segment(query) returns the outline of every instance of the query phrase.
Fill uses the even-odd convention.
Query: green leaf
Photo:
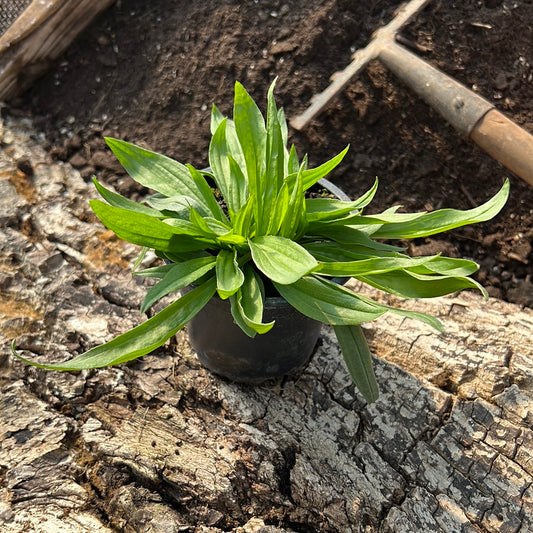
[[[128,173],[134,180],[144,186],[159,192],[168,197],[179,195],[189,196],[198,203],[201,214],[207,215],[210,211],[202,196],[198,191],[196,183],[188,171],[186,166],[170,158],[117,139],[107,137],[105,141]]]
[[[436,256],[413,258],[406,256],[402,257],[370,258],[365,260],[361,260],[344,262],[332,262],[320,263],[315,272],[325,275],[332,276],[364,276],[387,273],[393,271],[423,265],[433,260]]]
[[[315,275],[300,280],[291,285],[282,285],[274,283],[277,290],[289,303],[303,314],[318,321],[334,325],[354,325],[373,320],[388,311],[398,315],[421,321],[431,326],[439,331],[443,330],[442,325],[438,319],[423,313],[395,308],[381,304],[325,279]]]
[[[203,248],[202,250],[197,250],[185,252],[179,252],[174,250],[170,252],[157,253],[158,256],[167,261],[170,261],[174,263],[180,263],[192,259],[202,257],[209,257],[213,255]]]
[[[168,294],[179,290],[195,282],[215,267],[216,257],[202,257],[171,265],[167,265],[171,268],[166,269],[163,279],[151,287],[144,299],[141,306],[140,312],[143,313],[157,301]]]
[[[168,271],[173,268],[174,265],[170,264],[159,266],[133,272],[134,275],[142,277],[157,278],[164,278]]]
[[[288,127],[285,115],[283,108],[278,109],[278,121],[280,125],[281,129],[282,135],[283,146],[286,147],[288,142]],[[288,151],[286,151],[286,154],[288,158]]]
[[[345,218],[347,214],[351,213],[357,209],[357,202],[348,202],[330,198],[310,198],[305,200],[306,206],[307,218],[309,222],[322,222],[335,220]]]
[[[470,288],[479,289],[487,299],[487,292],[478,282],[468,277],[454,276],[443,276],[437,275],[433,276],[417,274],[413,272],[399,270],[389,272],[385,274],[366,275],[354,276],[358,279],[370,285],[387,292],[407,299],[418,298],[431,298],[453,293],[465,289]]]
[[[290,197],[287,183],[285,182],[282,186],[277,195],[273,210],[270,215],[268,231],[267,234],[275,235],[280,234],[281,226],[287,215],[287,212],[289,208]]]
[[[263,334],[268,332],[274,326],[274,321],[267,323],[262,322],[263,316],[264,290],[261,279],[254,273],[252,266],[248,264],[244,268],[245,278],[243,285],[231,299],[231,305],[232,315],[235,321],[247,335],[253,338],[256,333]]]
[[[41,364],[23,357],[15,350],[15,340],[12,345],[12,352],[14,356],[28,364],[46,369],[72,371],[94,368],[99,368],[126,362],[147,354],[164,344],[167,340],[173,336],[203,308],[215,292],[216,281],[212,278],[174,302],[147,321],[107,343],[93,348],[69,361],[55,364]]]
[[[211,114],[210,129],[211,135],[214,135],[220,124],[225,118],[223,114],[219,111],[215,104],[212,105]]]
[[[98,217],[107,228],[112,230],[120,238],[129,242],[164,252],[180,251],[185,252],[203,249],[215,241],[198,234],[194,226],[186,221],[171,219],[174,225],[170,225],[143,213],[136,213],[120,208],[114,207],[97,200],[91,200],[90,206]]]
[[[226,299],[237,292],[244,282],[244,275],[239,266],[236,257],[236,252],[228,250],[221,250],[216,257],[217,292],[222,299]]]
[[[279,293],[295,308],[303,314],[315,320],[332,325],[354,325],[373,320],[385,313],[388,309],[382,305],[363,298],[359,295],[341,286],[318,277],[304,277],[290,285],[274,284]]]
[[[201,209],[198,204],[193,198],[181,195],[176,195],[171,197],[167,197],[158,193],[157,193],[146,198],[145,202],[151,207],[165,214],[165,216],[171,216],[185,220],[189,220],[189,214],[190,208]]]
[[[231,194],[231,181],[232,179],[230,167],[230,162],[228,158],[228,150],[226,140],[226,131],[227,119],[224,119],[219,125],[212,137],[209,147],[209,163],[214,175],[216,183],[228,207],[230,213],[239,210]]]
[[[278,192],[283,184],[285,164],[285,147],[283,143],[283,134],[278,119],[278,114],[273,94],[275,84],[275,80],[271,85],[268,92],[267,126],[266,159],[266,171],[264,181],[262,204],[263,213],[261,217],[262,225],[257,230],[256,235],[262,235],[268,232],[268,228],[270,224],[270,216],[274,208]]]
[[[290,177],[291,174],[295,176],[295,178],[299,170],[300,166],[298,155],[296,149],[294,145],[292,145],[288,156],[287,165],[287,173]]]
[[[225,131],[225,138],[228,152],[238,163],[243,168],[245,168],[244,156],[236,133],[234,121],[227,119]],[[225,118],[213,104],[211,119],[211,135],[214,135],[220,124]]]
[[[424,323],[432,327],[438,331],[443,333],[444,328],[441,322],[437,318],[427,314],[419,312],[406,310],[393,307],[389,307],[388,311],[394,314],[404,317],[416,320]]]
[[[376,249],[372,249],[366,246],[354,244],[339,243],[328,241],[317,242],[303,243],[303,245],[317,260],[325,262],[345,262],[370,259],[374,257],[387,258],[405,258],[409,256],[398,252],[380,248],[380,243],[376,243],[378,245]],[[371,245],[374,243],[365,235]],[[401,248],[394,248],[392,249],[401,251]]]
[[[404,223],[408,223],[419,219],[423,217],[426,213],[397,213],[394,211],[401,206],[395,206],[395,208],[390,209],[383,213],[369,216],[368,215],[352,214],[332,221],[320,220],[316,222],[310,223],[310,231],[315,231],[316,227],[326,226],[331,228],[336,227],[347,227],[356,228],[370,235],[375,236],[380,229],[385,225],[389,224]]]
[[[93,182],[101,196],[111,205],[117,207],[128,210],[145,214],[154,217],[164,218],[164,215],[159,211],[130,200],[106,188],[99,183],[96,178],[93,178]]]
[[[349,149],[349,145],[345,149],[332,159],[313,169],[308,169],[303,172],[302,177],[304,191],[308,189],[328,174],[338,166],[346,154]],[[286,178],[290,185],[292,185],[297,175],[296,171],[292,170],[292,173]]]
[[[233,157],[230,154],[228,157],[230,165],[230,173],[231,177],[230,188],[230,193],[234,210],[236,213],[248,201],[248,187],[247,180],[241,168]]]
[[[279,233],[282,237],[292,238],[296,237],[305,224],[305,201],[302,183],[302,171],[306,164],[307,160],[305,157],[301,165],[301,169],[294,184],[293,190],[285,214],[283,221],[280,228]]]
[[[233,114],[236,131],[242,151],[244,156],[250,193],[257,199],[262,199],[263,195],[262,184],[262,175],[265,170],[264,166],[266,151],[266,131],[264,119],[259,109],[253,100],[240,83],[236,81],[235,85],[234,114]],[[258,226],[262,226],[261,218],[262,210],[259,200],[254,204],[254,215]]]
[[[357,326],[334,326],[334,330],[340,346],[343,357],[351,377],[354,383],[369,405],[379,398],[379,391],[373,368],[372,357],[361,327]]]
[[[202,235],[215,244],[223,241],[242,244],[246,242],[244,238],[232,234],[232,229],[225,224],[211,217],[202,217],[195,209],[191,208],[189,213],[190,219],[190,223],[198,235]],[[181,228],[181,221],[174,219],[167,219],[167,223],[173,225],[177,222]]]
[[[254,199],[253,197],[249,197],[245,204],[239,210],[235,217],[233,228],[235,234],[240,235],[247,238],[251,235],[253,222],[253,209]]]
[[[473,261],[462,259],[438,256],[434,258],[429,262],[417,267],[411,267],[409,270],[414,273],[421,274],[430,274],[435,273],[450,276],[468,276],[474,273],[479,269],[479,265]]]
[[[186,165],[196,185],[198,193],[202,198],[205,204],[214,218],[219,221],[226,224],[229,223],[221,207],[215,197],[212,190],[207,183],[203,175],[191,165]]]
[[[366,233],[355,227],[349,226],[339,226],[323,224],[321,225],[315,225],[312,229],[310,226],[306,234],[325,237],[343,245],[364,247],[370,250],[383,251],[389,251],[393,252],[403,250],[403,248],[375,241],[369,237]]]
[[[412,221],[386,224],[373,234],[373,238],[386,239],[409,239],[427,236],[456,228],[468,224],[477,223],[489,220],[498,214],[505,204],[508,198],[510,185],[507,179],[503,186],[497,194],[487,202],[476,208],[464,211],[451,209],[444,209],[424,214]]]
[[[379,182],[378,178],[376,178],[372,187],[365,193],[360,197],[353,202],[356,203],[357,207],[361,209],[365,207],[370,204],[374,197],[376,193],[378,188]]]
[[[135,274],[135,272],[139,267],[142,262],[145,258],[147,253],[150,249],[146,247],[143,247],[140,252],[132,267],[132,273]]]
[[[226,236],[226,235],[230,234],[233,230],[229,222],[222,222],[211,217],[204,217],[204,221],[209,229],[220,237]]]
[[[349,202],[331,198],[312,198],[306,199],[306,215],[309,223],[335,220],[340,219],[344,219],[346,215],[360,210],[371,202],[377,190],[378,184],[378,180],[376,179],[372,188],[357,200]]]
[[[385,310],[397,315],[416,320],[423,322],[437,330],[437,331],[442,332],[444,329],[441,322],[436,318],[430,315],[424,313],[413,311],[406,310],[389,306],[381,305]],[[377,304],[374,300],[368,298],[361,295],[358,295],[362,300],[370,304]]]
[[[253,260],[260,271],[273,281],[283,284],[291,284],[315,268],[318,264],[314,258],[302,247],[289,239],[283,237],[270,235],[265,235],[249,240],[249,243]]]

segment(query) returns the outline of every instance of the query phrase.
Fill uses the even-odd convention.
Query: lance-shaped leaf
[[[304,193],[302,185],[302,171],[308,161],[305,157],[301,165],[301,169],[297,177],[285,214],[284,218],[279,231],[279,234],[284,237],[290,238],[294,238],[298,233],[304,224],[305,218],[305,208]]]
[[[243,205],[248,201],[248,186],[246,178],[242,168],[237,162],[232,155],[228,155],[230,166],[231,183],[230,184],[230,193],[235,211],[240,210]]]
[[[472,288],[480,290],[486,299],[488,296],[486,290],[476,281],[470,278],[459,276],[425,275],[403,270],[398,270],[382,274],[355,276],[357,279],[386,292],[408,299],[415,298],[431,298],[441,296],[465,289]]]
[[[196,233],[204,236],[214,242],[218,242],[219,238],[223,236],[229,236],[232,231],[230,227],[210,217],[203,217],[193,208],[191,208],[189,214],[190,222],[194,228]],[[182,221],[177,219],[167,219],[167,223],[171,225],[178,224],[178,227],[182,227]]]
[[[410,267],[408,271],[419,274],[433,274],[433,273],[451,276],[468,276],[474,273],[479,269],[479,265],[473,261],[463,259],[438,256],[418,267]]]
[[[135,271],[133,273],[134,275],[142,277],[157,278],[164,278],[165,276],[175,265],[171,264],[161,265],[163,266],[152,267],[147,269]]]
[[[184,295],[150,319],[126,333],[120,335],[108,343],[95,347],[67,362],[48,364],[43,364],[23,358],[16,350],[14,341],[12,347],[12,352],[15,357],[31,365],[46,369],[72,371],[94,368],[99,368],[126,362],[147,354],[164,344],[167,340],[173,336],[203,308],[215,292],[215,279],[210,279],[192,291]]]
[[[285,285],[274,283],[277,290],[291,305],[303,314],[315,320],[332,325],[354,325],[373,320],[386,312],[387,307],[363,298],[359,295],[339,285],[317,277],[305,277],[290,285]]]
[[[263,213],[261,218],[262,224],[257,230],[256,235],[262,235],[267,233],[270,222],[270,217],[275,205],[278,192],[283,184],[285,165],[285,149],[282,130],[279,121],[279,117],[273,94],[275,84],[275,80],[271,85],[268,92],[267,121],[266,160],[266,168],[264,178],[262,205]]]
[[[332,159],[313,169],[307,169],[303,171],[302,175],[303,191],[307,190],[337,167],[345,156],[349,148],[348,145],[345,149]],[[293,167],[286,179],[291,187],[293,186],[297,176],[298,170]]]
[[[133,144],[113,138],[105,138],[106,142],[127,172],[135,181],[168,197],[179,195],[189,196],[195,200],[202,214],[207,215],[210,211],[209,207],[200,193],[194,180],[188,171],[186,166],[168,157],[142,148]]]
[[[171,219],[173,225],[168,224],[143,213],[136,213],[120,208],[114,207],[97,200],[92,200],[90,204],[92,209],[105,226],[113,231],[120,238],[129,242],[164,252],[180,251],[186,252],[203,249],[215,241],[199,234],[193,225],[185,221],[177,219]]]
[[[302,247],[289,239],[283,237],[270,235],[265,235],[249,240],[249,243],[253,260],[260,271],[273,281],[283,284],[291,284],[315,268],[318,264],[311,254]]]
[[[159,193],[157,193],[146,198],[145,202],[151,207],[165,214],[165,216],[171,216],[185,220],[189,220],[189,212],[191,207],[199,209],[197,202],[193,198],[181,195],[169,197],[167,197]]]
[[[261,226],[262,208],[259,201],[263,196],[263,189],[262,176],[265,169],[264,165],[266,152],[266,130],[263,116],[253,100],[240,83],[236,82],[235,86],[234,109],[234,122],[236,131],[244,157],[246,166],[249,190],[251,195],[255,196],[254,214],[257,226]]]
[[[232,315],[235,321],[248,336],[255,337],[256,333],[263,334],[268,332],[274,326],[274,321],[267,323],[263,323],[264,288],[260,279],[254,272],[252,267],[248,264],[244,268],[245,278],[243,285],[231,299],[231,309]]]
[[[213,104],[211,109],[210,130],[212,136],[215,135],[216,131],[220,125],[221,122],[225,120],[224,116],[217,107],[217,106]]]
[[[334,330],[341,349],[342,354],[351,377],[354,383],[365,399],[370,404],[377,400],[379,395],[379,391],[374,372],[371,354],[367,343],[361,328],[358,324],[357,326],[334,326]]]
[[[198,193],[208,207],[210,213],[214,218],[222,223],[227,224],[228,221],[220,205],[216,199],[211,188],[210,188],[203,175],[191,165],[187,165],[187,168],[196,185]]]
[[[286,181],[278,192],[274,206],[269,219],[269,225],[267,234],[276,235],[280,233],[281,226],[287,215],[287,212],[289,208],[290,196],[288,187]]]
[[[252,234],[253,220],[253,207],[254,199],[253,197],[249,197],[245,204],[240,208],[235,217],[233,224],[233,230],[236,235],[240,235],[247,238]]]
[[[289,152],[286,155],[286,173],[289,177],[291,174],[295,177],[299,170],[300,166],[299,159],[295,145],[292,145]]]
[[[436,256],[421,257],[413,258],[406,256],[404,257],[396,257],[374,258],[363,260],[343,262],[332,262],[320,263],[314,272],[330,276],[338,276],[342,277],[349,276],[365,276],[377,274],[382,274],[397,270],[423,265],[431,261]]]
[[[308,222],[323,221],[329,221],[343,218],[348,214],[354,211],[358,211],[368,205],[372,200],[377,190],[378,184],[378,180],[376,179],[372,188],[359,198],[357,200],[349,202],[331,198],[312,198],[306,199],[306,215]]]
[[[226,140],[226,131],[227,119],[224,119],[218,126],[212,137],[209,147],[209,163],[212,170],[217,185],[228,207],[231,214],[239,209],[232,196],[230,161],[228,157],[228,150]]]
[[[149,248],[145,247],[143,247],[140,252],[132,267],[132,273],[135,274],[135,272],[139,267],[144,260],[149,250]]]
[[[106,188],[97,181],[94,177],[93,182],[100,194],[110,205],[131,211],[141,213],[158,218],[164,218],[164,215],[159,210],[151,208],[130,200]]]
[[[231,154],[240,166],[245,169],[245,163],[244,158],[238,137],[236,131],[234,121],[227,119],[225,134],[228,154]],[[214,135],[220,124],[225,118],[215,105],[212,106],[211,125],[211,134]]]
[[[397,308],[390,306],[385,306],[381,306],[388,311],[394,314],[408,318],[420,321],[432,327],[440,332],[444,331],[443,325],[438,319],[433,316],[424,313]],[[362,300],[370,304],[375,304],[377,303],[373,300],[362,295],[358,295]]]
[[[237,291],[242,285],[244,281],[244,275],[239,266],[236,257],[236,252],[231,250],[221,250],[216,257],[216,266],[217,292],[222,299],[226,299],[236,293]]]
[[[418,320],[427,324],[439,331],[443,330],[442,325],[438,319],[424,313],[400,309],[378,303],[369,298],[353,292],[337,284],[318,276],[313,275],[312,277],[306,277],[289,286],[274,284],[279,293],[294,307],[302,313],[316,320],[333,325],[354,325],[373,320],[388,311],[401,316]]]
[[[339,243],[328,241],[303,243],[303,245],[318,261],[329,262],[346,262],[360,260],[365,260],[369,258],[378,257],[382,258],[389,257],[407,258],[408,256],[400,252],[403,248],[393,248],[398,251],[385,250],[380,248],[381,243],[377,243],[377,248],[370,248],[366,246],[354,244]],[[371,245],[375,243],[365,235]]]
[[[142,314],[158,300],[166,295],[179,290],[195,282],[215,267],[216,257],[202,257],[176,264],[170,265],[169,264],[161,281],[152,286],[146,295],[142,303],[140,310]],[[166,267],[159,267],[161,269]]]
[[[385,224],[378,229],[373,235],[374,238],[385,239],[401,239],[406,238],[410,239],[427,236],[446,231],[468,224],[481,222],[489,220],[498,214],[505,204],[509,194],[509,180],[506,180],[503,186],[498,193],[487,202],[476,208],[464,211],[451,209],[444,209],[424,214],[421,216],[411,221]]]
[[[278,121],[280,125],[281,128],[283,144],[285,148],[285,152],[287,158],[289,154],[289,153],[287,149],[288,139],[288,127],[285,115],[284,109],[280,108],[278,111]]]
[[[360,228],[348,226],[341,226],[322,224],[308,229],[308,235],[314,235],[327,238],[344,245],[353,246],[359,246],[367,248],[371,250],[394,251],[401,251],[403,248],[385,243],[381,243],[372,239],[364,232]]]
[[[310,232],[320,231],[322,227],[328,228],[341,227],[350,227],[359,229],[370,235],[375,236],[382,226],[387,224],[408,223],[419,219],[423,217],[426,213],[395,213],[397,207],[390,209],[383,213],[369,216],[368,215],[350,214],[342,218],[335,220],[318,220],[310,222],[309,227]]]

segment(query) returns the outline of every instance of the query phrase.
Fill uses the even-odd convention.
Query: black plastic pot
[[[188,324],[188,332],[191,344],[196,352],[202,365],[214,373],[239,382],[257,383],[268,379],[282,376],[298,370],[307,364],[312,354],[320,333],[321,324],[301,314],[280,297],[266,297],[264,308],[264,322],[276,321],[275,326],[267,333],[250,338],[234,323],[231,313],[230,302],[215,295],[208,303]]]
[[[265,298],[263,322],[276,321],[274,326],[268,333],[249,338],[234,322],[229,301],[215,295],[208,303],[188,324],[188,332],[191,344],[202,365],[214,373],[238,382],[257,383],[291,373],[305,366],[310,360],[320,333],[321,323],[305,316],[292,307],[280,296]],[[324,179],[319,181],[320,185],[342,200],[349,201],[349,197],[329,181]],[[342,283],[347,280],[337,280]]]

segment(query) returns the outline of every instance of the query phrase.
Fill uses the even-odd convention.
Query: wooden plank
[[[99,14],[111,5],[115,0],[34,0],[10,27],[0,38],[0,100],[8,100],[28,88],[35,79],[45,72],[51,63],[59,57],[86,26]]]

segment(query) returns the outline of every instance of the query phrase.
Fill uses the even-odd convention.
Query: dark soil
[[[234,80],[240,80],[258,102],[264,102],[268,85],[278,75],[277,100],[291,118],[305,110],[312,96],[327,87],[330,75],[349,64],[351,52],[368,44],[373,31],[390,20],[399,3],[391,0],[360,2],[345,0],[252,0],[247,1],[119,0],[105,14],[95,21],[52,69],[11,107],[33,115],[39,128],[45,131],[54,157],[72,162],[88,180],[95,171],[125,194],[139,194],[106,150],[102,135],[115,135],[201,167],[206,164],[211,103],[230,115]],[[494,221],[450,232],[443,237],[418,240],[412,247],[412,253],[442,253],[472,258],[482,265],[478,276],[493,296],[533,307],[532,263],[533,211],[533,190],[470,142],[466,141],[377,61],[369,65],[305,131],[290,135],[300,154],[308,153],[311,165],[320,164],[350,143],[350,153],[331,179],[354,197],[367,190],[378,175],[381,187],[370,212],[400,203],[409,211],[446,207],[469,208],[486,201],[510,176],[512,189],[507,207]],[[529,132],[533,132],[533,0],[433,1],[401,34],[418,55],[483,96]]]

